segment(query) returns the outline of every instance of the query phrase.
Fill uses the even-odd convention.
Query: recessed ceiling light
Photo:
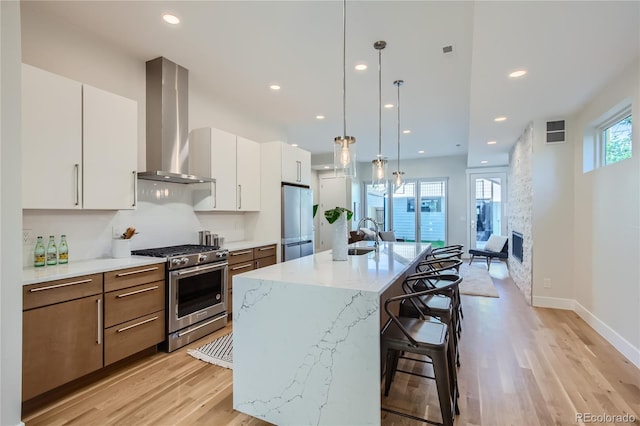
[[[482,159],[481,164],[486,164],[489,162],[487,160],[483,160]]]
[[[325,116],[323,115],[318,115],[317,114],[316,119],[321,120],[325,119]]]
[[[362,63],[355,65],[355,70],[359,71],[363,71],[367,69],[369,67],[366,64]]]
[[[294,143],[290,145],[293,147],[298,147],[298,144]]]
[[[426,152],[423,150],[419,150],[418,152],[419,154],[423,154]]]
[[[281,89],[281,86],[276,84],[272,84],[268,87],[270,87],[270,89],[276,91]]]
[[[497,141],[493,140],[492,141],[488,141],[487,143],[488,145],[492,145],[497,144]]]
[[[384,108],[390,109],[388,108],[392,108],[395,106],[392,104],[386,104],[385,103]]]
[[[494,118],[494,121],[497,122],[502,122],[507,120],[507,117],[503,116],[501,116]]]
[[[402,133],[406,134],[410,134],[411,132],[411,130],[407,129],[405,130],[403,130]]]
[[[176,25],[180,23],[180,19],[177,16],[170,14],[167,13],[162,15],[163,20],[168,23],[174,25]]]
[[[523,76],[527,74],[527,70],[521,69],[522,70],[517,70],[510,73],[509,76],[511,78],[518,78]]]

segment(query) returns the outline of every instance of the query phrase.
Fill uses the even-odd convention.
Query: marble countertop
[[[346,261],[333,261],[330,250],[240,274],[236,277],[278,282],[292,283],[296,284],[382,293],[404,273],[409,265],[426,253],[431,248],[430,244],[395,242],[381,242],[378,252],[373,251],[363,255],[350,255]],[[372,241],[362,241],[350,245],[349,247],[368,247],[372,245]]]
[[[167,261],[163,258],[158,258],[142,256],[133,256],[126,258],[110,258],[94,259],[78,261],[72,261],[64,265],[48,266],[36,268],[34,267],[28,267],[23,269],[22,278],[22,286],[26,285],[68,278],[84,275],[99,273],[128,268],[156,264],[161,264]]]

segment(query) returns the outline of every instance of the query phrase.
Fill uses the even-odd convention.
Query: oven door
[[[227,309],[227,292],[228,262],[219,263],[196,266],[169,272],[169,289],[168,332],[174,332],[206,319],[226,313]]]

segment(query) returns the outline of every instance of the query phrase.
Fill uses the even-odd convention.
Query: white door
[[[80,83],[28,65],[22,64],[22,200],[23,208],[32,209],[82,209],[82,116],[81,105],[82,87]]]
[[[506,236],[507,230],[506,210],[507,190],[507,177],[506,172],[496,172],[492,173],[473,173],[469,175],[469,249],[475,248],[482,249],[491,234]]]
[[[137,102],[87,85],[83,85],[83,209],[115,209],[119,210],[134,209],[136,204],[138,126],[137,111]]]
[[[316,245],[319,251],[331,250],[333,238],[333,226],[329,224],[324,216],[324,211],[337,207],[343,207],[351,209],[349,197],[347,193],[348,183],[345,177],[328,177],[320,179],[319,204],[318,210],[320,230],[319,235],[319,240]]]

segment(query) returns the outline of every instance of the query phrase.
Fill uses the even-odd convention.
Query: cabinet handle
[[[242,192],[241,194],[242,186],[240,185],[238,185],[238,201],[239,199],[238,205],[238,209],[241,209],[242,205]]]
[[[246,250],[248,251],[237,252],[233,252],[229,254],[232,256],[236,256],[243,255],[247,254],[252,253],[252,250]]]
[[[133,295],[138,294],[149,291],[154,290],[159,288],[159,286],[155,286],[151,287],[126,293],[120,294],[115,297],[120,298],[121,298]]]
[[[132,207],[136,207],[137,203],[137,175],[136,171],[134,171],[132,172],[133,176],[133,202]]]
[[[296,161],[297,167],[297,177],[296,181],[299,182],[301,182],[301,161]]]
[[[101,343],[102,320],[101,303],[101,299],[99,298],[95,301],[97,301],[97,318],[98,322],[97,333],[97,339],[96,341],[99,346]]]
[[[274,249],[274,247],[263,247],[258,249],[260,251],[265,251]]]
[[[75,205],[78,206],[79,204],[79,164],[74,164],[75,174],[76,194],[76,200]]]
[[[29,292],[36,292],[40,291],[47,290],[64,287],[74,285],[87,283],[92,281],[92,279],[86,279],[84,280],[76,281],[54,285],[30,289]]]
[[[153,268],[149,268],[133,271],[125,272],[116,274],[116,277],[120,277],[132,275],[136,274],[158,270],[158,267],[151,267]]]
[[[260,262],[261,261],[257,260],[256,259],[255,264],[256,269],[260,268]]]
[[[155,317],[145,320],[117,330],[116,332],[119,333],[142,325],[156,320],[160,317],[156,316]]]
[[[247,268],[252,266],[252,264],[246,264],[244,265],[233,267],[230,269],[233,271]]]
[[[213,197],[214,199],[213,208],[217,208],[217,181],[215,181],[214,183],[213,181],[214,189],[214,193]]]

